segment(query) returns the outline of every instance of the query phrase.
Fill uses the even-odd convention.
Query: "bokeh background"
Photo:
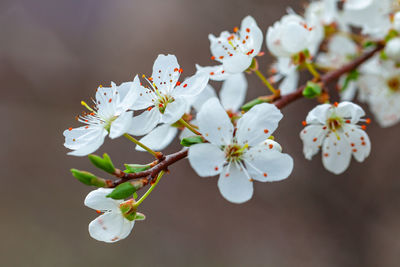
[[[230,204],[222,198],[216,186],[217,178],[199,178],[184,160],[175,165],[142,207],[147,221],[136,223],[133,233],[125,240],[113,245],[98,242],[90,238],[86,226],[97,214],[83,205],[84,198],[91,189],[74,180],[68,171],[72,167],[94,171],[87,159],[67,156],[62,133],[65,128],[78,126],[73,117],[82,111],[80,100],[88,101],[99,84],[119,83],[133,79],[136,73],[151,74],[152,63],[159,53],[176,54],[186,76],[195,73],[194,64],[211,65],[208,34],[239,26],[244,15],[253,14],[263,31],[283,15],[288,5],[299,11],[305,1],[240,0],[150,0],[144,1],[112,0],[0,0],[0,78],[1,82],[0,113],[4,119],[0,132],[1,185],[0,190],[0,266],[308,266],[400,266],[400,204],[399,149],[400,125],[383,130],[374,123],[368,129],[373,145],[372,155],[362,165],[353,161],[346,174],[335,176],[324,170],[319,156],[312,161],[305,160],[298,135],[302,127],[301,122],[316,102],[301,99],[283,110],[285,116],[275,136],[295,161],[295,169],[289,179],[278,183],[256,183],[254,198],[244,205]],[[109,138],[98,154],[107,151],[119,167],[124,163],[145,163],[151,159],[148,155],[135,151],[127,140],[119,139],[112,142]],[[265,93],[260,81],[249,75],[249,99]],[[260,60],[264,71],[272,59],[268,54]],[[176,141],[166,152],[173,152],[179,148]]]

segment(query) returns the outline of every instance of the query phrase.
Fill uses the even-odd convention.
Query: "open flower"
[[[274,105],[264,103],[255,106],[238,120],[236,131],[229,117],[217,98],[211,98],[203,105],[197,116],[200,132],[209,143],[196,144],[189,148],[188,157],[191,165],[200,177],[219,175],[218,186],[223,197],[234,203],[243,203],[252,197],[254,180],[265,182],[279,181],[288,177],[293,167],[293,160],[289,155],[281,153],[280,144],[268,139],[276,129],[282,117],[281,113]]]
[[[281,95],[285,95],[293,92],[297,89],[298,85],[299,77],[299,73],[297,69],[297,66],[293,64],[290,58],[284,57],[279,57],[276,62],[272,65],[271,71],[274,75],[269,79],[273,83],[280,82],[279,87]]]
[[[201,67],[197,65],[197,67],[200,72],[204,72],[210,75],[210,79],[215,80],[224,80],[231,74],[239,73],[244,71],[249,68],[252,62],[253,58],[259,54],[261,48],[263,36],[262,32],[257,25],[257,24],[253,17],[247,16],[242,21],[240,29],[236,27],[233,34],[226,31],[222,32],[219,37],[216,37],[212,34],[209,35],[211,54],[212,52],[212,59],[221,63],[221,65],[210,67]]]
[[[94,106],[90,107],[84,102],[81,103],[90,111],[78,117],[78,121],[87,125],[77,128],[70,128],[64,131],[65,141],[64,146],[75,151],[67,153],[70,155],[79,156],[85,156],[97,150],[104,142],[105,136],[109,135],[110,138],[114,139],[126,133],[131,125],[133,113],[131,110],[135,101],[135,95],[132,82],[126,82],[117,87],[113,82],[110,87],[99,87],[96,92],[96,100],[94,100]]]
[[[136,96],[136,101],[133,110],[148,109],[141,114],[133,119],[132,126],[129,132],[134,135],[143,135],[148,133],[156,127],[160,123],[170,124],[174,123],[180,119],[187,109],[189,99],[201,93],[206,86],[209,79],[207,74],[203,73],[198,73],[187,79],[183,82],[179,82],[179,78],[182,71],[174,55],[159,55],[154,63],[152,76],[148,78],[144,77],[148,83],[146,87],[141,85],[139,79],[134,79],[134,84]]]
[[[105,212],[89,224],[89,232],[91,237],[99,241],[110,243],[116,242],[127,237],[130,233],[136,221],[127,219],[122,212],[120,206],[125,201],[121,200],[116,200],[105,197],[113,191],[113,189],[100,188],[89,193],[85,199],[84,203],[86,206],[95,210],[99,213]]]
[[[307,126],[301,131],[300,136],[303,142],[303,151],[306,158],[310,160],[319,150],[322,146],[322,161],[325,168],[329,171],[335,174],[341,174],[347,169],[350,163],[352,154],[358,162],[362,162],[369,155],[371,147],[370,141],[365,131],[357,123],[364,120],[361,119],[365,114],[361,107],[350,102],[343,102],[339,104],[335,103],[334,105],[326,104],[319,105],[310,111],[306,119]]]

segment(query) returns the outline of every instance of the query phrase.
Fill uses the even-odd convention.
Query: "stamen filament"
[[[320,79],[320,75],[315,68],[313,64],[314,63],[306,62],[305,64],[309,72],[313,75],[315,79],[319,80]]]
[[[154,151],[139,141],[137,140],[133,137],[128,134],[124,134],[124,138],[125,137],[129,140],[146,150],[146,151],[152,155],[157,158],[157,152]]]

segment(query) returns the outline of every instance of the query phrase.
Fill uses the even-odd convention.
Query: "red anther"
[[[216,172],[217,171],[220,169],[217,167],[214,168]]]
[[[161,104],[160,102],[159,107],[162,108],[163,106],[162,102]]]
[[[67,129],[70,131],[73,129],[71,127]]]
[[[176,68],[175,67],[174,72],[177,72],[178,70],[178,68]]]
[[[328,153],[324,153],[324,157],[328,157],[330,155]]]
[[[371,119],[369,118],[367,118],[366,121],[367,124],[370,124],[371,123]]]
[[[224,57],[225,56],[220,56],[219,59],[223,59]]]
[[[238,27],[234,27],[233,31],[236,33],[237,31],[238,33],[239,28]]]
[[[211,56],[211,60],[215,60],[215,56]]]
[[[149,107],[148,106],[147,111],[151,111],[153,107],[151,107],[153,106]]]
[[[186,88],[187,86],[187,84],[184,84],[183,87]]]
[[[344,121],[347,123],[351,123],[351,121],[349,120]]]
[[[108,102],[111,103],[112,101],[111,97]]]
[[[86,120],[85,118],[85,122],[88,122],[87,118]]]
[[[263,176],[266,177],[267,177],[267,173],[263,173]]]
[[[356,152],[357,152],[357,149],[354,149],[351,151]]]
[[[90,126],[85,126],[85,129],[88,129],[89,127]]]
[[[234,56],[232,55],[234,54],[229,54],[230,57]]]
[[[176,86],[180,86],[181,82],[178,81],[176,84]]]
[[[267,134],[269,133],[269,130],[268,129],[264,129],[264,133]]]
[[[356,145],[353,143],[351,143],[351,146],[354,147]]]
[[[366,142],[362,141],[364,142],[360,143],[364,146],[366,145]]]
[[[221,71],[222,75],[225,71],[223,70]]]
[[[366,130],[367,126],[366,128],[366,125],[362,125],[361,128],[364,130]]]
[[[336,108],[338,106],[338,102],[334,102],[335,103],[333,104]]]
[[[313,142],[316,142],[317,140],[317,138],[315,138],[314,137]]]
[[[269,148],[272,149],[273,147],[273,145],[271,144],[269,144]]]
[[[102,212],[100,210],[96,210],[96,213],[101,214]]]
[[[214,72],[210,72],[210,75],[214,75]]]
[[[250,33],[248,32],[250,32],[250,29],[248,28],[246,28],[246,32]]]
[[[183,71],[183,69],[181,67],[179,70],[179,73],[182,73]]]
[[[307,124],[307,122],[303,120],[302,123],[303,126],[306,126]]]

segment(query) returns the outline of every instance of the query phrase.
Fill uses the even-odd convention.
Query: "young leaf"
[[[136,213],[134,219],[135,220],[145,220],[146,216],[144,214],[137,212]]]
[[[88,155],[89,159],[92,163],[94,165],[100,169],[112,174],[115,172],[115,168],[108,154],[104,153],[102,158],[96,155],[92,154]]]
[[[124,164],[126,169],[124,172],[129,173],[135,173],[147,170],[151,168],[151,166],[149,165],[132,164]]]
[[[249,110],[256,105],[263,103],[264,103],[264,101],[258,98],[257,98],[253,100],[249,102],[248,102],[241,107],[241,108],[243,111],[247,111]]]
[[[78,169],[71,169],[70,171],[75,178],[81,182],[87,185],[100,187],[104,187],[106,185],[105,181],[101,178],[96,177],[96,176],[89,172],[77,170]]]
[[[124,183],[123,183],[114,188],[114,189],[111,193],[106,196],[117,200],[121,199],[124,199],[131,196],[137,190],[130,182],[126,182]]]
[[[321,87],[319,84],[309,81],[306,86],[302,93],[304,97],[309,98],[314,98],[320,96],[322,91]]]
[[[204,142],[202,137],[200,136],[190,136],[192,137],[183,138],[181,141],[181,145],[183,146],[188,147],[195,144],[202,143]]]

